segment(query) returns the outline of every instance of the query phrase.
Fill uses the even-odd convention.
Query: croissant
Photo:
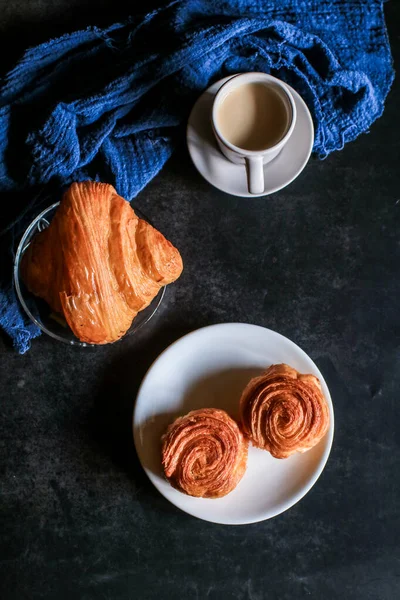
[[[55,215],[48,228],[38,234],[25,253],[21,267],[23,278],[29,290],[46,301],[54,312],[62,314],[73,332],[81,341],[94,344],[104,344],[118,340],[127,331],[138,312],[148,306],[161,287],[177,279],[182,272],[182,260],[178,251],[162,234],[136,215],[129,203],[119,196],[111,185],[93,182],[73,183],[65,194]]]
[[[248,444],[237,423],[223,410],[208,408],[193,411],[184,416],[179,418],[169,426],[162,439],[162,463],[165,475],[171,485],[182,492],[191,496],[207,498],[220,498],[231,492],[243,477],[247,465]]]
[[[276,458],[286,458],[296,452],[305,452],[317,444],[325,434],[329,425],[329,410],[318,379],[314,375],[302,375],[286,364],[272,365],[260,376],[252,379],[244,390],[240,400],[240,411],[243,430],[255,446],[267,450]]]

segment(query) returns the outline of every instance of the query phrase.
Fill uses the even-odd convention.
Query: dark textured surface
[[[33,342],[32,350],[21,358],[0,338],[1,415],[0,420],[0,595],[2,599],[99,599],[196,598],[254,600],[330,599],[393,600],[400,596],[400,440],[398,391],[400,384],[400,183],[398,162],[400,154],[399,118],[400,86],[396,80],[385,113],[368,134],[322,163],[312,160],[303,174],[287,189],[266,199],[237,199],[218,192],[199,178],[183,149],[135,202],[181,250],[186,268],[179,282],[167,290],[166,300],[157,316],[138,334],[109,348],[70,349],[43,337]],[[297,342],[319,365],[331,389],[336,415],[335,442],[329,462],[318,483],[300,503],[274,520],[245,527],[225,527],[199,521],[175,509],[154,490],[138,464],[131,438],[131,414],[136,391],[147,368],[163,348],[189,330],[215,322],[245,321],[273,328]],[[70,23],[91,22],[90,14],[78,13],[78,2],[42,2],[0,2],[2,32],[17,31],[33,20],[36,31],[14,40],[10,54],[30,41],[40,41],[50,34],[50,23],[69,12]],[[394,56],[398,65],[400,5],[393,1],[385,5]]]

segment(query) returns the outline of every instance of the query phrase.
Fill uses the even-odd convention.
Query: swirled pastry
[[[148,306],[162,287],[178,278],[182,270],[182,259],[177,249],[158,231],[145,221],[138,218],[128,202],[118,195],[112,185],[87,181],[72,184],[65,194],[49,227],[37,235],[25,253],[22,264],[22,276],[30,291],[45,300],[56,313],[61,313],[76,336],[82,341],[95,344],[103,344],[115,341],[124,335],[138,312]]]
[[[264,374],[251,380],[243,392],[240,402],[240,410],[243,430],[255,446],[267,450],[276,458],[286,458],[296,452],[305,452],[317,444],[325,434],[329,425],[329,409],[318,378],[310,374],[305,375],[301,374],[286,364],[278,364],[268,368]]]
[[[184,493],[195,497],[214,498],[219,498],[228,494],[237,486],[245,471],[247,462],[248,444],[237,423],[223,410],[208,408],[193,411],[175,420],[168,428],[162,439],[162,463],[165,475],[172,486]]]

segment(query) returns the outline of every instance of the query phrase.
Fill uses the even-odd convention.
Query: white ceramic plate
[[[290,184],[301,172],[308,162],[314,142],[314,131],[312,118],[307,106],[299,94],[290,86],[282,82],[291,91],[295,101],[297,112],[296,124],[291,138],[277,157],[272,161],[264,166],[265,190],[260,194],[249,194],[245,166],[232,163],[224,157],[217,147],[211,125],[211,111],[214,98],[221,85],[228,80],[231,76],[223,79],[213,84],[199,97],[192,110],[188,121],[187,132],[187,141],[189,153],[196,168],[203,177],[211,184],[222,191],[236,196],[253,198],[274,193]]]
[[[143,467],[155,487],[173,504],[189,514],[208,521],[224,524],[246,524],[268,519],[290,508],[306,494],[318,479],[327,461],[333,440],[334,422],[333,408],[328,388],[319,370],[309,356],[290,340],[275,332],[255,325],[239,323],[230,323],[209,326],[190,333],[174,343],[161,354],[148,371],[138,393],[133,421],[135,445]],[[330,427],[324,438],[310,451],[281,460],[273,458],[268,452],[250,446],[247,470],[239,485],[228,495],[219,499],[205,499],[189,497],[171,487],[163,477],[160,454],[160,439],[168,424],[178,416],[198,408],[211,407],[224,409],[234,417],[238,415],[238,405],[241,392],[251,378],[261,373],[268,365],[284,362],[304,373],[312,373],[320,379],[330,409]]]

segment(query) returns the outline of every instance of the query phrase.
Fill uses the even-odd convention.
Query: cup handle
[[[264,191],[264,180],[263,157],[261,156],[246,158],[246,163],[248,183],[248,189],[251,194],[262,194]]]

